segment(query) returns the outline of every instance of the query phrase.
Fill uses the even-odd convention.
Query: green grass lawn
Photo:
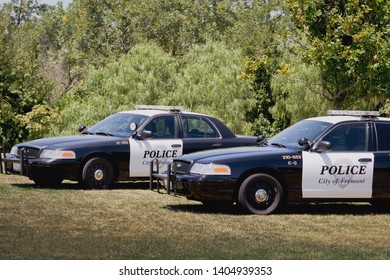
[[[148,190],[148,183],[143,182],[119,184],[112,189],[103,191],[78,189],[75,184],[66,184],[60,189],[38,189],[29,181],[21,177],[0,174],[0,259],[159,259],[284,259],[390,259],[390,253],[390,212],[378,212],[368,204],[343,204],[299,205],[289,206],[283,213],[267,216],[246,215],[237,207],[218,209],[205,208],[201,203],[187,201],[185,198],[170,196]]]

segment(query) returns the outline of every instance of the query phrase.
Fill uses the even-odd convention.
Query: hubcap
[[[102,180],[104,176],[104,174],[102,170],[101,169],[97,169],[99,170],[96,170],[94,174],[94,178],[98,181]]]
[[[261,203],[262,203],[268,200],[268,194],[264,189],[260,189],[256,191],[255,196],[256,202]]]

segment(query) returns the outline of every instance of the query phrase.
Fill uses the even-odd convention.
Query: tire
[[[59,187],[61,184],[63,180],[60,178],[55,178],[57,177],[51,178],[44,178],[38,177],[40,178],[33,178],[34,183],[40,187],[47,188],[52,188]]]
[[[88,160],[84,166],[82,172],[81,183],[84,187],[92,189],[106,189],[110,187],[113,181],[114,176],[113,171],[113,167],[110,161],[104,158],[99,157],[95,157]]]
[[[248,212],[254,214],[266,215],[274,212],[278,209],[281,204],[282,199],[283,195],[283,189],[281,185],[278,180],[271,176],[267,174],[254,174],[245,179],[241,186],[239,190],[238,199],[239,204]]]

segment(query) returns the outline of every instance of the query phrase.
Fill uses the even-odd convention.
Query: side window
[[[159,138],[164,139],[171,138],[177,138],[177,130],[174,119],[174,116],[163,116],[155,118],[146,125],[144,129],[146,131],[151,131],[153,134],[153,138]]]
[[[330,142],[332,146],[332,151],[366,151],[368,147],[368,127],[366,123],[350,123],[344,124],[338,126],[332,130],[326,135],[321,140]]]
[[[184,138],[215,138],[219,137],[219,133],[217,131],[211,124],[207,119],[199,117],[191,116],[182,116],[182,121],[184,134]]]
[[[390,124],[384,123],[377,123],[376,126],[377,136],[378,146],[378,150],[381,151],[390,151]]]

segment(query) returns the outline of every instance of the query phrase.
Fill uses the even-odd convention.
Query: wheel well
[[[286,184],[281,174],[277,171],[273,169],[261,168],[254,168],[256,169],[252,169],[248,170],[242,174],[241,175],[238,179],[235,187],[234,194],[234,201],[238,202],[238,196],[239,190],[242,184],[249,176],[260,173],[269,175],[273,177],[277,180],[278,180],[281,185],[283,189],[283,199],[285,200],[287,197],[287,191]]]
[[[83,158],[80,164],[80,167],[78,171],[78,179],[80,182],[82,175],[84,165],[88,162],[86,161],[91,160],[89,159],[94,158],[98,157],[107,159],[112,165],[113,167],[114,173],[113,180],[116,181],[118,174],[118,164],[111,155],[104,153],[94,153],[88,155]]]

